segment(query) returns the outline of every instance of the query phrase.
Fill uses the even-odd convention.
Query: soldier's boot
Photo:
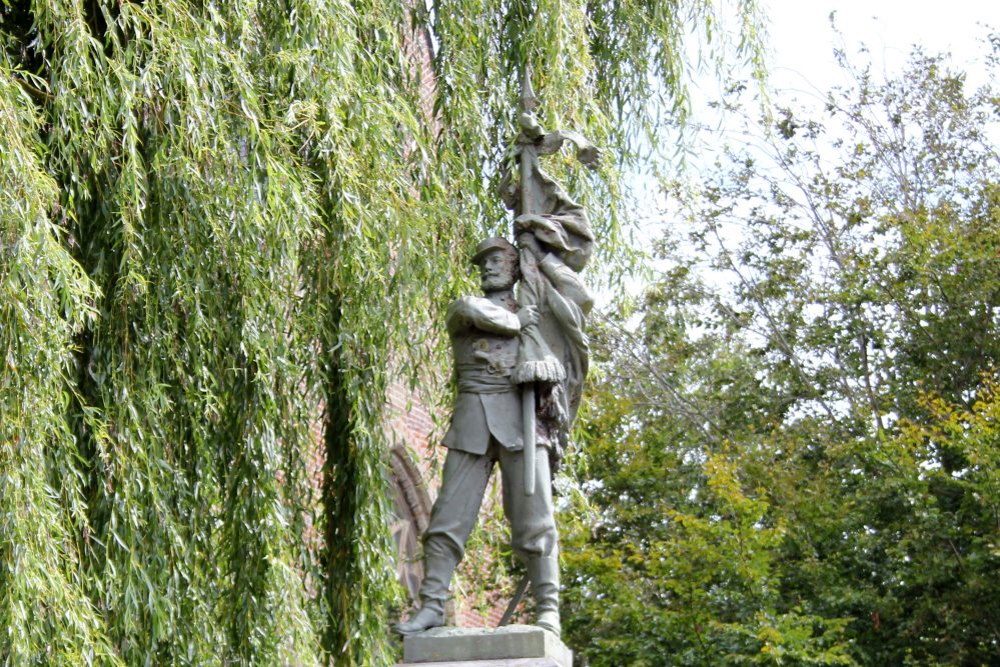
[[[410,636],[444,624],[444,601],[425,597],[419,610],[406,621],[398,623],[392,629],[401,636]]]
[[[457,564],[454,559],[444,554],[429,554],[425,553],[425,575],[420,587],[421,608],[406,621],[398,623],[392,629],[401,636],[413,635],[435,627],[444,626],[444,606],[448,593],[448,588],[453,571]]]
[[[554,554],[550,556],[529,558],[526,563],[533,594],[536,604],[536,611],[537,615],[535,625],[551,631],[558,637],[561,633],[559,605],[559,582],[558,557]]]

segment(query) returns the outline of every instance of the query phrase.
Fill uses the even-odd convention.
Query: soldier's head
[[[512,244],[502,237],[496,237],[485,240],[478,245],[475,253],[472,258],[472,262],[479,267],[483,292],[487,293],[507,290],[511,289],[520,276],[519,271],[518,253]]]

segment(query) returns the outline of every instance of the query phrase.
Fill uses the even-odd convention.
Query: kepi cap
[[[506,239],[502,237],[493,237],[485,240],[479,243],[474,254],[471,259],[472,263],[478,265],[480,261],[489,251],[497,249],[502,251],[506,254],[511,255],[514,259],[518,259],[518,253],[515,247]]]

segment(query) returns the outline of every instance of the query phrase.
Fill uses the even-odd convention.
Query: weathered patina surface
[[[483,296],[465,296],[450,304],[446,321],[452,344],[458,390],[449,431],[442,442],[448,449],[441,487],[424,540],[424,578],[420,591],[422,606],[408,621],[395,625],[396,632],[407,636],[442,625],[450,580],[477,519],[484,492],[495,463],[501,464],[504,511],[511,524],[513,552],[525,563],[535,603],[536,625],[560,635],[559,602],[558,538],[553,512],[551,477],[567,445],[570,427],[579,407],[589,360],[584,325],[593,301],[579,274],[592,254],[595,241],[585,210],[540,168],[539,156],[557,152],[567,140],[576,144],[581,161],[591,166],[599,156],[595,148],[575,132],[545,132],[533,113],[534,101],[526,77],[517,139],[510,153],[509,165],[519,166],[518,180],[508,170],[502,181],[502,195],[514,214],[514,245],[502,238],[489,238],[478,245],[472,261],[479,267]]]

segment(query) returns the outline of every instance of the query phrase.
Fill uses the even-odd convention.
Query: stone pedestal
[[[552,633],[539,627],[527,625],[512,625],[494,629],[449,627],[435,628],[422,633],[404,638],[404,664],[430,667],[572,667],[572,652]]]

